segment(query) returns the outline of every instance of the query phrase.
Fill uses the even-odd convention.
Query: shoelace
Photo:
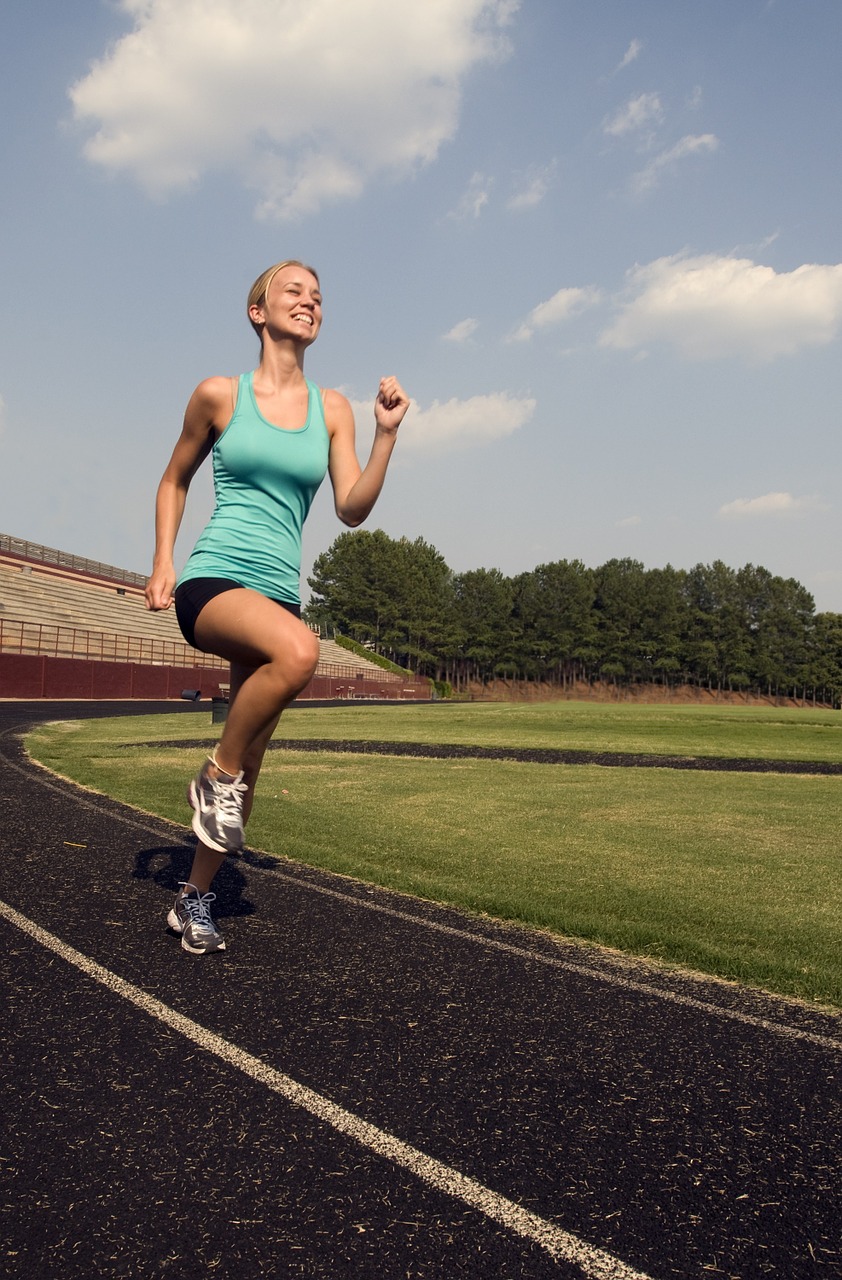
[[[187,912],[193,925],[201,929],[216,932],[210,913],[210,903],[216,899],[215,893],[209,892],[202,894],[194,888],[192,892],[183,894],[179,902]],[[186,887],[187,882],[180,882],[180,887]]]
[[[225,825],[239,827],[242,822],[242,814],[243,798],[248,786],[243,782],[236,780],[230,783],[225,783],[206,775],[213,792],[215,803],[221,823]]]

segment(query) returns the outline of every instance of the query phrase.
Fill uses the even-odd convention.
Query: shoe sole
[[[224,938],[217,945],[210,947],[195,947],[188,942],[184,934],[184,928],[175,910],[171,908],[167,917],[167,924],[173,931],[180,935],[182,949],[191,954],[197,955],[210,954],[216,951],[226,950],[226,944]]]
[[[226,950],[226,944],[223,939],[218,945],[211,947],[197,947],[190,945],[182,933],[181,943],[182,949],[191,954],[198,955],[212,954],[221,951]]]
[[[227,856],[238,857],[242,855],[242,846],[235,849],[230,848],[223,845],[209,836],[202,826],[202,813],[199,803],[195,780],[191,780],[187,793],[188,803],[193,810],[192,827],[194,833],[201,842],[213,851]]]

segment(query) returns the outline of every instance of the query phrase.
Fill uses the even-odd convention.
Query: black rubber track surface
[[[54,778],[25,761],[18,734],[35,720],[174,709],[174,704],[0,704],[0,901],[167,1006],[383,1129],[652,1278],[840,1277],[840,1108],[838,1082],[842,1018],[797,1004],[632,962],[251,853],[222,869],[216,915],[228,941],[227,952],[198,960],[185,954],[163,925],[172,894],[190,863],[188,830],[132,810]],[[515,1280],[588,1275],[336,1132],[72,967],[5,918],[0,918],[3,1133],[0,1142],[0,1275],[22,1277],[341,1277]]]
[[[842,776],[842,763],[725,757],[695,757],[539,748],[490,747],[455,744],[438,744],[404,742],[322,739],[275,739],[270,744],[271,750],[372,754],[437,759],[478,759],[556,765],[593,765],[617,768],[664,768],[697,771],[773,773],[807,775]],[[183,748],[205,748],[217,739],[209,738],[178,743]],[[173,742],[151,742],[145,745],[172,748]]]

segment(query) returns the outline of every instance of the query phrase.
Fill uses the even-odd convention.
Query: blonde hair
[[[252,306],[260,306],[264,303],[273,279],[280,270],[290,266],[300,267],[310,273],[319,282],[318,274],[313,267],[298,260],[285,260],[275,264],[263,272],[254,283],[249,292],[247,304],[247,315]],[[257,323],[248,315],[249,322],[260,337],[262,326]]]

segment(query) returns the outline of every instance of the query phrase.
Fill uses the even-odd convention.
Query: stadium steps
[[[112,634],[130,638],[184,643],[174,615],[171,611],[154,614],[146,610],[141,590],[130,586],[121,587],[108,583],[95,583],[35,570],[26,571],[0,563],[0,617],[36,624],[51,625]]]
[[[150,661],[150,641],[172,643],[188,654],[196,653],[185,645],[173,609],[152,613],[146,609],[142,589],[135,585],[85,579],[63,571],[0,558],[0,622],[25,625],[23,647],[25,652],[39,653],[39,628],[59,628],[56,650],[60,655],[79,656],[80,637],[72,633],[85,633],[96,637],[96,656],[124,661]],[[382,683],[391,683],[401,679],[329,640],[321,639],[318,674],[375,679]]]
[[[331,640],[321,639],[320,644],[321,661],[343,667],[373,678],[382,679],[399,679],[403,678],[382,668],[376,664],[343,647]]]

